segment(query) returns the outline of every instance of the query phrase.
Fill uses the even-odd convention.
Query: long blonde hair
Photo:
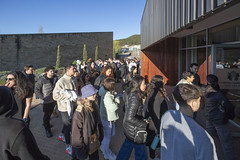
[[[83,99],[79,97],[77,101],[77,106],[76,111],[80,112],[83,110],[81,109],[90,110],[92,113],[93,111],[92,105],[91,101],[86,98],[83,98]]]

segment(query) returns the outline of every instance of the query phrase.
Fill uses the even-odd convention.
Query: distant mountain
[[[124,39],[115,40],[115,41],[119,41],[119,45],[123,46],[126,45],[131,45],[129,46],[133,45],[137,45],[141,44],[141,36],[139,35],[133,35],[129,37]]]

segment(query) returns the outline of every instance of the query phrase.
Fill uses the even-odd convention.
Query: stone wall
[[[64,66],[72,62],[77,59],[83,59],[83,48],[86,43],[88,58],[94,58],[96,46],[98,46],[98,58],[106,59],[113,56],[113,32],[91,32],[89,33],[68,33],[46,34],[26,34],[4,35],[0,35],[0,71],[4,71],[6,70],[10,71],[19,70],[23,70],[23,66],[32,64],[35,68],[39,68],[51,65],[55,66],[56,62],[57,50],[57,46],[60,45],[61,61],[61,66]]]

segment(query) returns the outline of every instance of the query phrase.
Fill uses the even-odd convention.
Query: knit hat
[[[89,84],[87,85],[82,88],[81,89],[82,97],[80,98],[85,98],[93,95],[97,93],[98,91],[98,90],[94,88],[91,84]]]

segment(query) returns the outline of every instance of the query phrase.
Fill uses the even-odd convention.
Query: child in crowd
[[[78,105],[73,116],[72,125],[72,154],[73,160],[83,160],[87,158],[89,155],[89,160],[97,160],[99,159],[98,150],[101,140],[102,142],[103,133],[101,121],[100,122],[99,108],[95,102],[97,90],[90,84],[88,84],[81,89],[82,97],[78,99],[77,103]],[[93,149],[92,150],[92,145],[97,143],[97,141],[99,145],[95,145]]]
[[[100,148],[103,153],[105,159],[114,160],[116,159],[116,155],[110,150],[109,145],[111,140],[111,136],[114,136],[115,134],[115,122],[118,118],[119,119],[118,113],[116,112],[118,108],[118,104],[120,103],[119,97],[114,98],[116,97],[114,95],[115,83],[115,79],[111,78],[106,78],[104,81],[103,85],[100,89],[99,91],[99,95],[101,95],[100,110],[100,114],[103,126],[104,133],[104,137]]]

